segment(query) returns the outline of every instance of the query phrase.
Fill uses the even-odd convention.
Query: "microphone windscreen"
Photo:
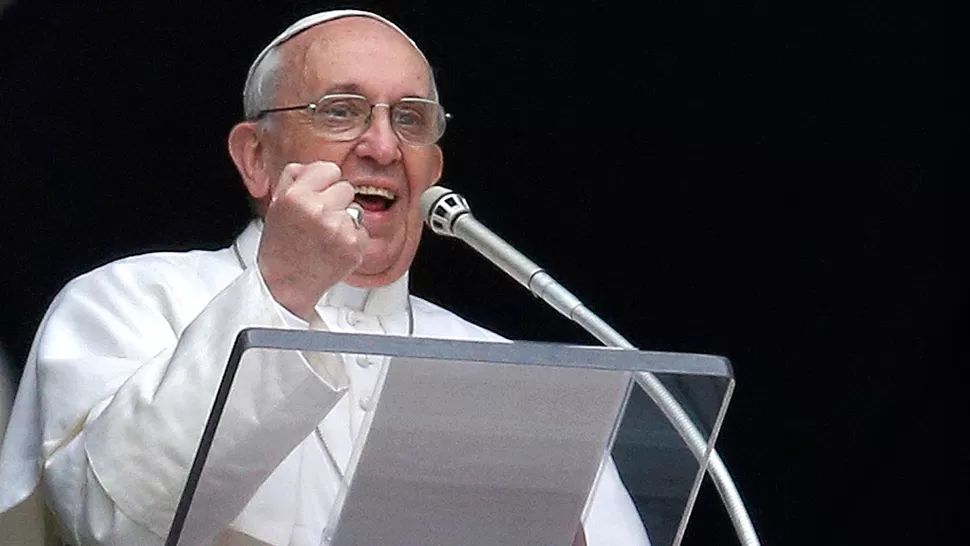
[[[428,222],[431,216],[431,212],[436,203],[443,197],[448,194],[453,193],[450,189],[440,186],[434,185],[424,191],[420,198],[420,204],[422,216],[425,222]]]

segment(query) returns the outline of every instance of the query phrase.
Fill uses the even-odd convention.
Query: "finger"
[[[273,193],[273,198],[274,200],[280,195],[284,194],[294,184],[296,180],[303,172],[306,168],[305,164],[293,162],[295,163],[288,163],[282,170]]]
[[[294,185],[299,187],[303,190],[320,192],[325,190],[342,179],[342,175],[341,170],[338,165],[332,162],[317,161],[304,165],[294,181]]]
[[[282,169],[281,174],[273,195],[274,201],[288,194],[303,195],[323,191],[340,179],[341,175],[340,169],[335,163],[320,161],[307,164],[297,163],[289,163]]]
[[[361,223],[363,219],[363,210],[353,201],[355,194],[355,188],[347,181],[343,180],[334,184],[322,192],[314,195],[317,216],[325,221],[335,231],[347,230],[349,234],[358,231],[360,226],[355,222],[349,210],[354,207],[360,213]]]
[[[353,204],[356,193],[354,186],[348,181],[341,180],[327,187],[327,188],[318,194],[319,204],[322,212],[335,211],[343,211]]]
[[[361,259],[369,241],[369,235],[364,227],[356,225],[348,208],[328,211],[318,216],[320,224],[324,229],[318,234],[322,243],[340,253],[360,254]]]

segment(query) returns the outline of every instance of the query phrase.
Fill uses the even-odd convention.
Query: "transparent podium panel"
[[[653,546],[679,544],[733,387],[729,363],[718,357],[527,342],[494,343],[251,328],[240,334],[227,366],[166,543],[191,545],[231,539],[246,544],[333,546],[368,545],[571,545],[590,509],[591,492],[615,483],[600,477],[614,460]],[[675,400],[704,437],[701,449],[690,449],[657,399]]]
[[[655,373],[654,377],[684,412],[705,439],[703,457],[696,457],[660,404],[656,403],[648,388],[634,388],[626,406],[612,451],[612,455],[626,487],[630,493],[654,545],[678,545],[683,537],[693,504],[724,416],[733,386],[727,367],[724,374]],[[713,358],[695,355],[646,353],[660,362],[670,359]],[[641,385],[646,374],[640,373]]]

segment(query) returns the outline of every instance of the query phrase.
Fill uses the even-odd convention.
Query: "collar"
[[[340,281],[323,295],[317,305],[323,306],[353,309],[371,315],[389,315],[405,311],[408,307],[408,272],[389,285],[372,289],[359,288]],[[244,269],[255,267],[263,226],[262,219],[254,219],[238,237],[233,246],[237,259]]]

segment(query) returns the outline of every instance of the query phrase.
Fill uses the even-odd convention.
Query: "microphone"
[[[420,205],[423,218],[432,231],[440,235],[455,237],[462,240],[495,264],[534,294],[608,346],[632,349],[637,348],[594,313],[590,311],[573,295],[541,268],[474,218],[465,199],[451,190],[440,186],[432,186],[421,195]],[[742,546],[760,546],[760,542],[740,495],[726,467],[717,452],[709,449],[708,440],[677,400],[654,374],[646,372],[636,372],[635,380],[669,420],[699,463],[707,462],[707,471],[721,496]],[[677,544],[683,535],[685,520],[677,531]]]
[[[462,196],[447,188],[439,186],[432,186],[421,195],[420,204],[423,217],[432,231],[438,234],[457,238],[465,242],[533,293],[569,319],[577,321],[578,310],[584,307],[577,297],[573,295],[541,268],[481,223],[471,214],[469,205]]]

